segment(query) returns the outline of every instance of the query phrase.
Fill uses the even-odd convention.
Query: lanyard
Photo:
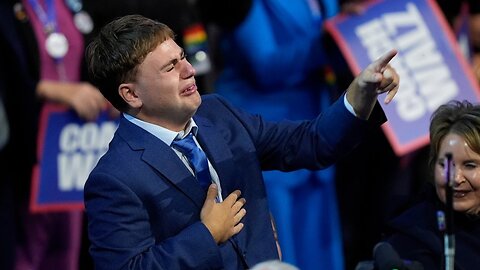
[[[43,26],[43,29],[46,35],[45,44],[45,48],[48,55],[54,59],[57,67],[57,71],[61,80],[66,80],[65,69],[63,65],[63,58],[67,54],[69,47],[68,41],[65,35],[59,32],[57,28],[56,13],[54,2],[56,0],[45,0],[46,11],[39,2],[39,0],[28,0],[34,12]]]
[[[44,27],[44,31],[48,34],[52,33],[56,31],[56,14],[54,5],[53,0],[47,0],[45,1],[47,9],[47,13],[38,1],[39,0],[29,0],[29,2],[33,9],[35,13],[43,25]]]

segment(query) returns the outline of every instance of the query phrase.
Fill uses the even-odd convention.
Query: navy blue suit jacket
[[[279,170],[288,171],[302,168],[320,169],[330,165],[357,145],[368,128],[382,123],[386,118],[377,104],[370,121],[363,121],[353,116],[344,106],[343,97],[316,119],[309,121],[266,122],[261,116],[248,114],[234,108],[218,95],[204,95],[202,103],[194,117],[199,128],[197,138],[219,176],[224,198],[238,188],[246,200],[246,215],[242,221],[245,225],[242,231],[225,243],[217,245],[207,229],[200,220],[200,214],[206,195],[182,162],[170,147],[148,132],[122,118],[108,150],[91,173],[85,185],[85,205],[89,221],[88,230],[92,244],[90,252],[95,262],[96,269],[243,269],[263,261],[278,258],[261,170]]]

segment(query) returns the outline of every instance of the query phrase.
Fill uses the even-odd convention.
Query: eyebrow
[[[461,161],[461,164],[472,163],[479,163],[480,165],[480,159],[476,158],[467,158],[469,159],[465,159]],[[445,162],[446,159],[444,157],[440,157],[439,159],[438,157],[438,162]]]
[[[170,65],[174,65],[179,62],[179,58],[176,58],[172,59],[167,63],[165,65],[161,66],[161,70],[165,69],[166,68]],[[178,55],[180,55],[180,59],[185,55],[185,51],[182,47],[180,54]]]

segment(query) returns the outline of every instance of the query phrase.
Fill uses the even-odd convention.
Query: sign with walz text
[[[380,101],[389,121],[382,126],[396,154],[401,156],[429,144],[429,123],[432,112],[441,105],[451,100],[468,100],[475,102],[479,100],[479,88],[468,62],[463,56],[452,31],[434,0],[386,0],[369,2],[366,12],[362,15],[354,16],[340,15],[328,21],[326,27],[336,41],[354,74],[358,74],[362,70],[370,63],[386,52],[394,48],[398,50],[397,56],[391,61],[391,65],[395,68],[400,77],[400,84],[398,93],[390,104],[385,106],[382,95]]]
[[[45,105],[42,111],[38,141],[38,148],[37,152],[38,162],[33,171],[30,207],[32,212],[79,210],[83,209],[83,188],[89,174],[100,158],[106,151],[116,129],[118,125],[118,116],[112,119],[106,110],[102,113],[95,122],[86,122],[80,119],[73,110],[68,110],[63,107],[52,105]]]

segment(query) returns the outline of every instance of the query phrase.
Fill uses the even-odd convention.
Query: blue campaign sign
[[[479,86],[467,61],[461,52],[452,30],[434,0],[385,0],[383,1],[371,1],[365,13],[357,16],[340,15],[328,21],[326,27],[338,44],[348,63],[353,72],[357,74],[373,61],[386,52],[394,48],[398,50],[397,56],[391,61],[391,65],[395,68],[400,77],[400,85],[399,90],[392,103],[388,105],[381,103],[389,121],[382,126],[396,154],[401,156],[427,144],[429,140],[428,128],[431,114],[439,106],[451,100],[469,100],[473,102],[479,101]]]
[[[107,111],[103,112],[95,122],[86,122],[82,120],[72,111],[59,106],[45,105],[42,112],[38,142],[39,147],[37,152],[38,163],[34,170],[32,178],[32,188],[30,208],[33,212],[83,209],[83,187],[88,176],[100,157],[105,153],[118,125],[118,116],[112,119]]]

